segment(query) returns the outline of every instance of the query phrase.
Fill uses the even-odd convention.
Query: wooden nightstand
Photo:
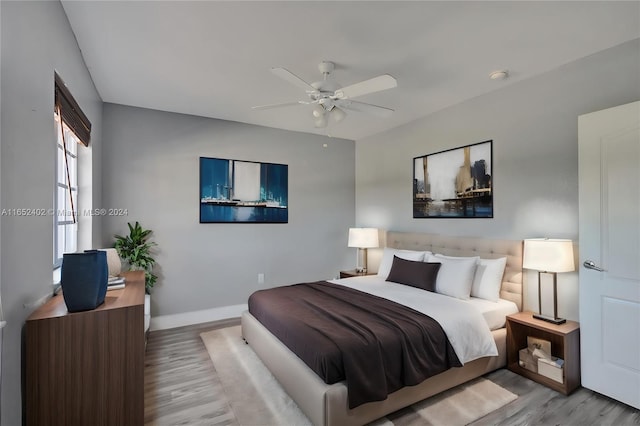
[[[354,268],[354,270],[348,270],[340,271],[340,278],[347,278],[361,276],[371,275],[375,275],[375,273],[369,272],[365,273],[361,272],[357,272]]]
[[[506,322],[507,334],[507,363],[509,370],[542,384],[550,388],[567,395],[580,386],[580,346],[579,323],[571,321],[558,325],[533,318],[532,312],[522,312],[507,316]],[[551,355],[564,360],[564,382],[560,383],[547,377],[526,369],[519,365],[519,350],[527,347],[527,336],[543,339],[551,342]]]

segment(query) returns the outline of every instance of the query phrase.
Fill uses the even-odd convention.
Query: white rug
[[[298,426],[311,425],[310,421],[287,394],[249,346],[241,338],[240,325],[202,333],[201,335],[224,389],[226,396],[241,426],[278,426],[285,425]],[[476,420],[516,399],[516,395],[486,379],[480,378],[412,405],[410,409],[376,421],[371,425],[384,426],[396,424],[445,426],[465,425]]]

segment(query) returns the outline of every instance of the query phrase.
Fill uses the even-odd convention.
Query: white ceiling
[[[63,1],[63,5],[97,89],[105,102],[211,117],[356,140],[403,124],[465,100],[506,86],[640,36],[640,2],[588,1],[550,2],[442,2],[358,1],[310,2],[126,1]],[[309,105],[257,111],[250,106],[301,100],[307,98],[303,91],[272,74],[269,68],[284,67],[308,82],[322,79],[317,67],[324,60],[336,62],[333,78],[342,86],[387,73],[397,78],[398,88],[363,96],[356,100],[396,109],[391,118],[383,119],[350,110],[344,122],[331,124],[325,129],[315,129]],[[488,79],[490,71],[509,69],[510,78],[503,82]]]

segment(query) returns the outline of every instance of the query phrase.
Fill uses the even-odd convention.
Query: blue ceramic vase
[[[72,253],[64,254],[61,272],[61,284],[65,303],[69,312],[76,312],[90,310],[94,309],[104,302],[107,289],[108,275],[108,269],[106,256],[106,252],[95,250],[89,250],[82,253]]]

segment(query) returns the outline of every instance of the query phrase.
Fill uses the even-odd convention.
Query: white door
[[[640,101],[618,107],[579,116],[579,216],[580,280],[581,372],[583,386],[640,409]]]

